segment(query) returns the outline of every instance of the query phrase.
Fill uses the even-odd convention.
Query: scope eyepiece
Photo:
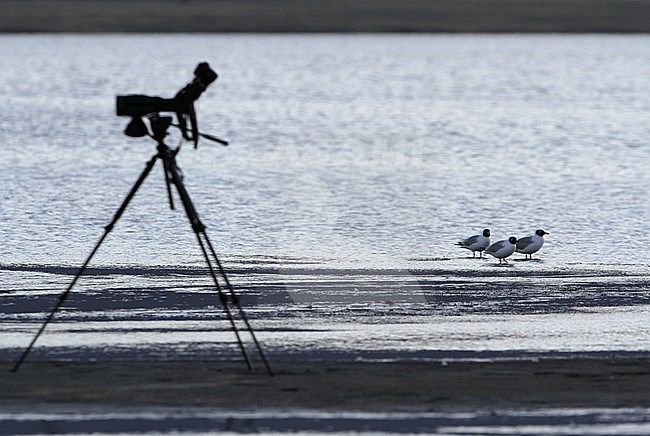
[[[216,72],[212,70],[207,62],[199,63],[194,72],[194,75],[202,81],[206,87],[216,80],[218,76]]]

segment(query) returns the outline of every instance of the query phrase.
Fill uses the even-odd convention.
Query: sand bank
[[[276,376],[270,377],[260,369],[255,373],[249,373],[242,362],[216,361],[120,362],[26,362],[17,373],[10,373],[11,362],[2,362],[0,404],[57,402],[66,403],[94,403],[120,405],[210,406],[234,409],[264,407],[378,412],[474,410],[478,408],[599,407],[650,407],[650,397],[647,392],[650,382],[650,362],[644,359],[573,358],[486,362],[404,362],[278,361],[272,362]]]
[[[650,32],[650,0],[409,0],[397,2],[388,0],[272,0],[77,0],[0,0],[0,32],[579,32]]]

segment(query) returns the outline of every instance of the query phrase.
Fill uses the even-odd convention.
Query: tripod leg
[[[163,169],[168,197],[169,204],[171,210],[175,210],[171,187],[170,177],[169,173],[168,164],[166,160],[163,160]]]
[[[197,239],[216,287],[221,302],[227,317],[231,325],[236,337],[238,345],[249,370],[253,371],[253,367],[252,362],[244,345],[238,329],[224,293],[220,285],[201,236],[204,232],[205,227],[200,220],[182,180],[175,159],[175,154],[170,150],[162,149],[161,154],[167,170],[171,176],[172,182],[175,186]]]
[[[245,313],[241,305],[238,297],[235,293],[234,289],[230,282],[224,269],[204,229],[202,234],[207,243],[207,245],[219,269],[220,274],[223,278],[232,300],[233,300],[254,342],[255,346],[266,369],[270,376],[274,375],[267,359],[260,345]]]
[[[253,364],[241,338],[240,333],[228,304],[227,298],[218,282],[218,280],[213,267],[211,263],[203,242],[200,237],[199,233],[196,233],[197,239],[209,269],[211,277],[212,277],[218,292],[220,300],[228,319],[229,320],[236,337],[238,345],[243,356],[249,371],[254,371]]]
[[[19,368],[30,352],[38,338],[39,338],[60,307],[61,307],[68,297],[70,292],[105,239],[121,216],[136,193],[152,169],[159,155],[156,155],[147,163],[145,168],[109,224],[105,227],[105,231],[86,260],[79,270],[66,290],[60,296],[58,301],[51,311],[39,330],[10,372],[16,372]]]

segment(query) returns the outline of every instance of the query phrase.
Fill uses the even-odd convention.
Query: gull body
[[[516,237],[513,236],[508,239],[496,242],[485,249],[485,253],[489,254],[499,259],[499,263],[503,262],[508,263],[506,258],[514,253],[516,248],[517,241]]]
[[[462,248],[471,250],[474,258],[477,250],[482,258],[482,253],[490,244],[490,229],[484,229],[481,235],[474,235],[463,240],[455,244]]]
[[[544,243],[544,239],[543,236],[548,234],[550,234],[541,229],[537,229],[532,236],[525,237],[518,240],[516,246],[516,252],[524,254],[526,259],[532,259],[532,254],[540,250]]]

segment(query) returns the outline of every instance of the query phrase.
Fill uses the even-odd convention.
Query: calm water
[[[231,141],[228,149],[204,141],[196,151],[186,144],[178,158],[190,192],[270,358],[491,359],[583,354],[649,355],[650,351],[649,205],[650,171],[650,36],[348,36],[193,35],[189,36],[0,36],[0,122],[3,186],[0,196],[0,357],[11,360],[28,342],[99,236],[155,149],[152,140],[127,138],[121,133],[128,119],[115,117],[115,95],[137,93],[170,97],[190,80],[196,63],[207,60],[220,76],[197,104],[201,129]],[[156,168],[45,335],[29,358],[119,358],[238,357],[233,339],[203,268],[201,255],[182,211],[169,211],[161,168]],[[499,268],[494,260],[472,260],[452,244],[489,226],[495,240],[543,229],[551,232],[537,262],[513,262],[510,268]],[[551,433],[585,415],[585,433],[647,432],[647,409],[623,418],[627,411],[556,411],[551,424],[530,431]],[[480,414],[469,420],[487,431],[524,431],[513,417],[503,429]],[[352,425],[332,423],[333,428],[350,429],[368,417],[355,417]],[[67,411],[49,419],[67,428]],[[383,416],[384,423],[400,427],[399,418]],[[460,428],[465,421],[449,416],[450,425]],[[0,419],[14,422],[14,413]]]

